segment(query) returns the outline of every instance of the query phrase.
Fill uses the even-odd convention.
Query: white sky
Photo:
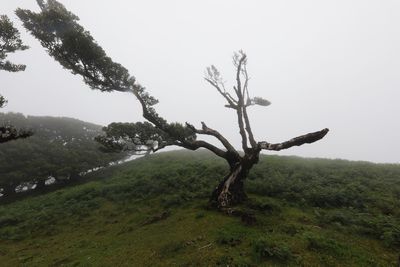
[[[231,0],[205,0],[201,1],[175,0],[166,1],[158,0],[137,1],[119,0],[108,1],[90,0],[59,0],[70,10],[81,18],[81,23],[115,61],[124,65],[151,94],[160,100],[156,110],[169,121],[188,122],[200,126],[201,120],[224,134],[239,147],[240,143],[235,114],[224,107],[224,100],[203,79],[205,67],[216,64],[230,86],[234,81],[234,70],[230,60],[233,52],[243,48],[249,59],[248,69],[251,76],[250,88],[252,96],[261,96],[273,102],[269,107],[253,107],[250,113],[253,130],[258,141],[280,142],[302,134],[328,127],[331,131],[322,141],[278,153],[312,157],[339,158],[380,162],[400,162],[400,104],[400,0],[338,0],[334,1],[308,0],[276,1],[254,0],[241,1]],[[0,13],[9,15],[22,32],[23,40],[32,48],[9,57],[15,62],[27,64],[27,71],[19,73],[0,72],[1,92],[10,102],[2,111],[22,112],[27,115],[67,116],[104,125],[114,121],[133,121],[142,120],[139,104],[132,95],[121,93],[103,93],[91,90],[76,76],[61,68],[22,27],[13,12],[18,7],[38,10],[35,0],[1,0]]]

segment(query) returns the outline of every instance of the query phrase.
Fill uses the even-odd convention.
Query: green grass
[[[157,154],[97,173],[99,180],[0,206],[0,266],[340,266],[396,266],[400,242],[400,167],[395,165],[380,165],[358,162],[301,159],[293,157],[264,156],[251,174],[246,184],[251,199],[237,208],[253,212],[258,220],[253,226],[244,225],[238,217],[231,217],[207,208],[207,199],[212,189],[225,174],[226,167],[224,162],[205,152],[195,153],[178,151]]]

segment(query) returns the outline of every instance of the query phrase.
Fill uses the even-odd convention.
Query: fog
[[[80,17],[80,22],[93,36],[113,60],[124,65],[151,94],[161,101],[156,107],[159,114],[169,121],[189,122],[199,127],[202,120],[209,126],[218,130],[240,148],[240,139],[235,113],[224,107],[224,99],[203,79],[205,68],[212,64],[216,65],[230,86],[234,84],[233,52],[242,49],[248,54],[248,70],[251,77],[249,86],[251,95],[264,97],[273,103],[267,107],[252,107],[249,114],[255,136],[258,141],[279,142],[327,127],[331,130],[324,139],[316,143],[289,149],[278,154],[384,162],[400,162],[399,116],[400,80],[400,1],[305,1],[232,1],[225,0],[207,1],[130,1],[60,0],[67,8]],[[103,93],[89,89],[80,78],[65,70],[49,56],[36,40],[26,33],[13,12],[18,7],[38,10],[35,0],[1,0],[0,13],[9,15],[20,30],[24,41],[31,49],[9,56],[11,61],[28,65],[26,71],[19,73],[0,72],[1,92],[10,102],[1,112],[19,112],[29,115],[67,116],[104,125],[114,121],[142,121],[140,105],[132,95],[124,93]]]

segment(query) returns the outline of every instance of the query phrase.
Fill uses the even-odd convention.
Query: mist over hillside
[[[400,36],[398,32],[400,4],[395,1],[227,1],[143,1],[16,0],[1,2],[0,27],[0,110],[10,113],[0,113],[0,267],[30,266],[225,266],[247,267],[266,266],[369,266],[373,267],[400,266],[400,178],[398,124],[400,89]]]
[[[0,124],[4,125],[9,124],[19,128],[30,129],[34,133],[31,137],[8,142],[1,145],[0,152],[0,188],[2,188],[2,194],[6,196],[15,194],[19,189],[35,187],[37,190],[44,189],[46,182],[50,178],[59,183],[66,182],[79,179],[82,173],[94,168],[106,166],[110,163],[124,158],[127,155],[123,153],[103,153],[100,149],[100,145],[93,140],[97,136],[103,134],[101,126],[71,118],[27,116],[15,113],[0,113]]]

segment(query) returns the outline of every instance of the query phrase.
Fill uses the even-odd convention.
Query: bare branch
[[[243,109],[245,105],[244,101],[244,97],[242,93],[241,77],[240,76],[242,69],[242,64],[245,63],[246,59],[247,56],[241,51],[238,52],[240,53],[235,53],[233,59],[234,66],[236,67],[236,78],[237,84],[234,88],[239,100],[238,101],[237,116],[238,118],[239,132],[242,138],[242,147],[245,152],[248,148],[247,143],[247,137],[244,125],[243,118]]]
[[[232,97],[229,93],[230,92],[225,92],[225,93],[232,101],[233,102],[236,104],[238,103],[238,101]]]
[[[211,65],[211,66],[207,68],[206,74],[204,78],[208,82],[215,88],[216,88],[219,93],[228,101],[228,107],[235,108],[236,108],[237,103],[238,103],[236,99],[234,99],[227,91],[226,93],[225,85],[220,73],[217,68],[213,65]]]
[[[209,150],[218,156],[223,158],[228,159],[228,153],[207,142],[200,140],[197,140],[193,141],[189,141],[179,142],[175,145],[183,147],[190,150],[196,150],[200,148],[205,148]]]
[[[330,130],[326,128],[320,131],[310,133],[296,137],[285,142],[281,143],[272,144],[267,142],[259,142],[258,145],[260,149],[279,151],[280,150],[287,149],[293,146],[300,146],[307,143],[312,143],[317,141],[323,138],[329,131]]]
[[[199,134],[210,135],[216,137],[224,146],[227,150],[239,156],[239,155],[235,148],[231,145],[229,141],[217,131],[208,127],[204,122],[200,122],[202,123],[202,129],[197,129],[192,125],[188,123],[186,123],[187,126],[192,129],[195,133]]]
[[[225,106],[236,108],[237,101],[233,98],[231,97],[229,93],[225,92],[223,92],[218,84],[214,81],[206,77],[207,78],[204,78],[207,82],[211,84],[214,88],[216,88],[219,93],[227,100],[228,103],[229,104]]]
[[[243,94],[243,116],[245,123],[245,127],[247,134],[248,134],[250,143],[253,148],[257,148],[257,144],[254,138],[254,136],[252,132],[249,118],[247,112],[247,103],[251,102],[249,95],[248,89],[249,75],[248,77],[247,66],[247,60],[244,60],[242,64],[242,71],[241,71],[244,77]],[[247,97],[246,103],[244,100],[245,96],[245,95],[246,93]]]
[[[154,147],[150,150],[154,153],[168,146],[177,145],[178,145],[178,142],[165,142],[161,144],[160,144],[156,147]]]
[[[250,99],[248,88],[248,83],[250,79],[248,75],[247,68],[247,64],[246,64],[247,62],[246,61],[244,65],[243,63],[243,74],[245,79],[244,88],[243,93],[244,91],[243,95],[246,94],[247,98],[248,99],[244,102],[247,103]]]
[[[239,53],[235,53],[233,59],[233,63],[236,68],[236,80],[237,84],[235,88],[234,87],[235,91],[236,92],[240,103],[240,100],[244,100],[243,97],[242,91],[242,87],[240,75],[242,71],[242,66],[246,61],[247,56],[246,55],[243,51],[239,51]]]

